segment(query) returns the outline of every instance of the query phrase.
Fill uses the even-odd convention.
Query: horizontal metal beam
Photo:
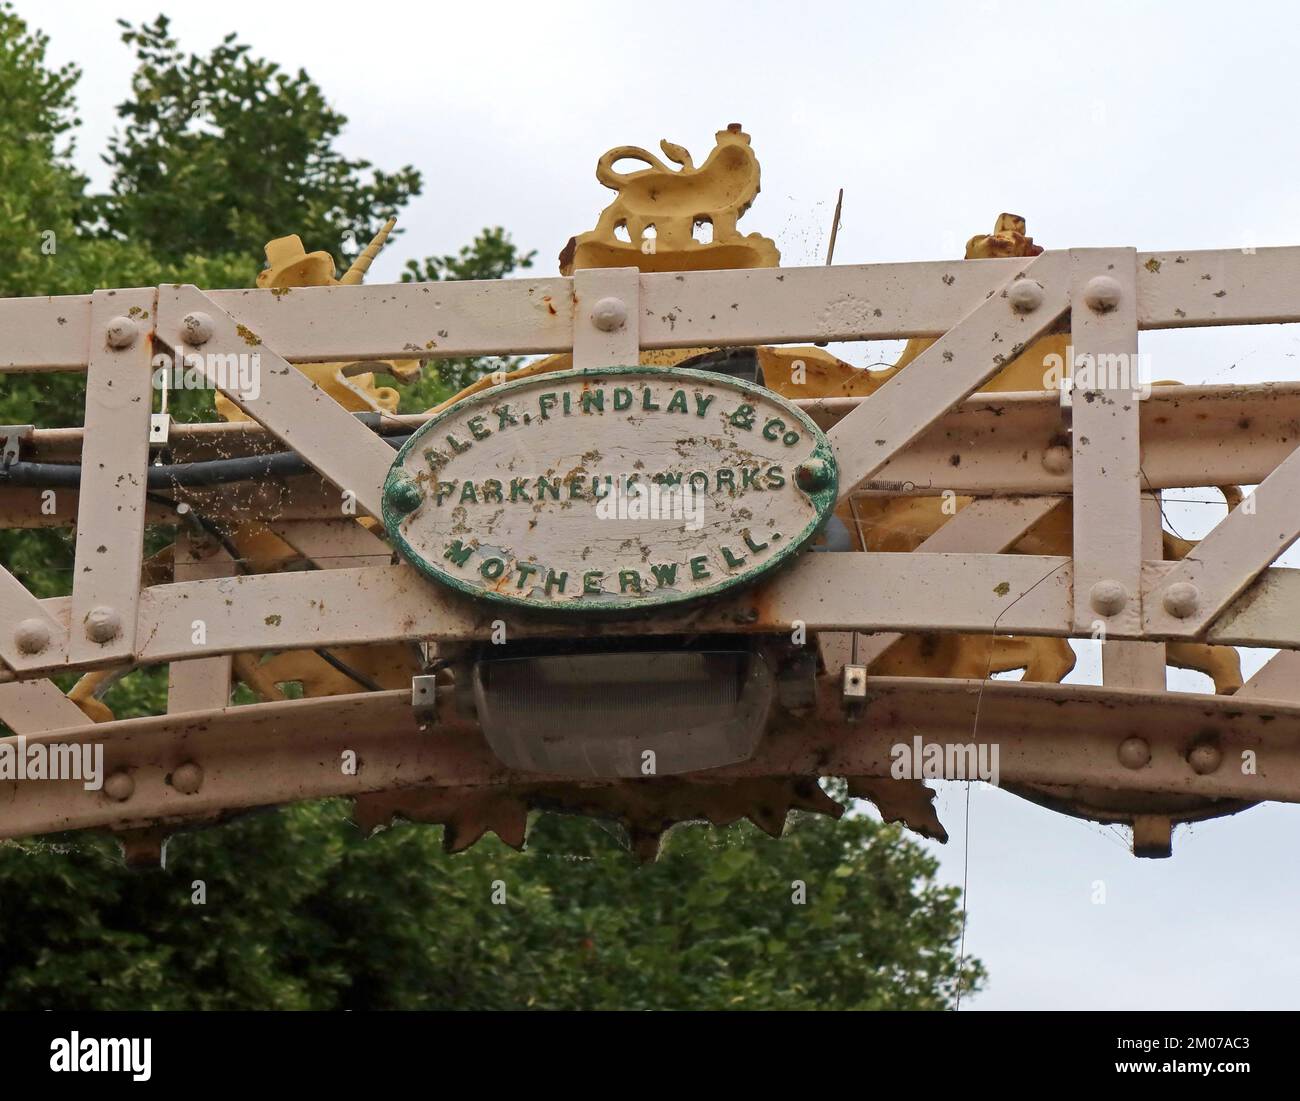
[[[86,369],[89,361],[89,336],[92,295],[21,298],[0,298],[0,373],[21,372],[74,371]]]
[[[952,327],[1025,264],[1021,258],[650,274],[641,275],[641,346],[653,348],[938,336]],[[573,347],[573,279],[558,278],[210,292],[217,305],[236,314],[291,360],[312,361],[561,352]],[[1300,280],[1300,247],[1139,253],[1138,326],[1145,329],[1300,321],[1300,308],[1290,291]],[[85,369],[90,295],[55,298],[25,298],[0,301],[0,372]]]
[[[185,659],[207,653],[274,650],[419,638],[441,641],[484,640],[492,636],[494,621],[505,621],[509,637],[587,637],[716,632],[789,632],[800,622],[809,630],[892,629],[1065,634],[1069,623],[1069,563],[1067,558],[1020,555],[811,553],[769,583],[739,597],[682,613],[578,623],[539,614],[527,615],[483,607],[429,582],[408,565],[240,577],[150,587],[141,595],[141,661]],[[194,643],[193,621],[204,621],[205,643]]]
[[[976,394],[945,415],[863,485],[861,492],[884,494],[939,495],[947,488],[959,494],[986,495],[1069,493],[1072,489],[1070,442],[1056,393]],[[1270,383],[1240,387],[1157,386],[1138,405],[1144,490],[1258,484],[1300,445],[1300,383]],[[848,398],[799,403],[826,428],[861,399]]]
[[[974,394],[942,417],[868,481],[861,492],[873,495],[939,495],[946,489],[959,494],[1008,496],[1070,493],[1069,447],[1056,393]],[[1157,386],[1139,405],[1145,489],[1259,484],[1300,445],[1300,383],[1270,383],[1245,386]],[[184,491],[181,496],[205,516],[237,515],[249,519],[338,518],[337,491],[322,494],[323,482],[315,475]],[[173,425],[170,447],[178,462],[240,456],[283,447],[257,423]],[[45,516],[39,489],[0,488],[0,522],[10,527],[63,525],[75,517],[75,492],[59,492],[56,511]],[[40,462],[75,462],[80,455],[80,429],[36,430],[29,454]],[[796,403],[824,428],[831,427],[869,398],[798,399]],[[399,415],[389,419],[413,431],[428,419],[424,415]],[[165,518],[151,514],[149,522],[165,522]]]
[[[1138,324],[1141,329],[1153,329],[1294,322],[1300,318],[1294,289],[1300,280],[1300,247],[1281,247],[1146,253],[1138,254]]]
[[[1159,694],[1085,686],[873,677],[861,721],[844,720],[837,682],[821,678],[816,721],[781,719],[770,729],[753,760],[706,774],[711,783],[772,775],[890,775],[894,747],[920,737],[926,743],[997,746],[1000,783],[1073,785],[1086,775],[1089,785],[1119,791],[1175,793],[1213,798],[1300,801],[1300,705],[1187,694]],[[215,817],[220,811],[420,785],[467,787],[570,780],[564,776],[510,772],[496,760],[473,725],[444,714],[421,731],[404,690],[253,705],[191,714],[127,720],[30,736],[27,742],[103,744],[105,776],[122,775],[107,791],[86,791],[79,781],[24,781],[0,787],[0,838],[109,825],[121,828]],[[1118,746],[1131,737],[1144,739],[1150,760],[1137,769],[1120,763]],[[1187,757],[1196,746],[1213,746],[1220,763],[1207,773],[1205,750],[1193,769]],[[359,765],[354,774],[341,766],[350,750]],[[184,769],[186,792],[174,786],[181,765]],[[1254,755],[1252,771],[1241,768],[1246,751]]]
[[[916,553],[1000,553],[1012,545],[1067,498],[1043,496],[1022,498],[983,498],[972,501],[958,511],[916,548]],[[826,632],[820,638],[823,661],[827,669],[840,668],[849,661],[868,667],[904,636],[892,631],[857,635]],[[859,536],[865,543],[865,532]]]
[[[509,613],[481,607],[430,582],[406,565],[241,576],[152,586],[141,591],[137,660],[146,664],[218,654],[364,644],[410,639],[451,642],[488,639],[496,621],[505,621],[509,638],[620,637],[691,633],[788,633],[801,623],[807,631],[923,631],[1071,637],[1071,561],[1064,557],[1010,554],[848,553],[810,553],[767,583],[735,597],[683,613],[575,623],[540,614]],[[1207,631],[1204,640],[1213,644],[1300,648],[1300,569],[1268,569]],[[60,644],[27,659],[25,677],[103,665],[66,661]],[[38,604],[51,623],[66,630],[69,598],[49,598]],[[1146,587],[1156,587],[1177,562],[1147,561],[1142,569]],[[1168,635],[1116,631],[1109,637],[1139,641],[1166,641]],[[195,620],[204,624],[204,642],[195,643]]]
[[[647,636],[684,633],[787,633],[801,622],[807,631],[920,631],[1070,636],[1070,560],[1064,557],[999,554],[811,553],[769,582],[736,597],[684,613],[575,623],[549,616],[484,609],[429,582],[406,565],[241,576],[152,586],[141,592],[138,660],[145,663],[181,660],[215,654],[364,644],[415,638],[446,642],[488,639],[496,621],[505,620],[510,638]],[[1274,568],[1266,571],[1208,631],[1204,640],[1215,644],[1300,648],[1300,570]],[[104,664],[67,662],[58,649],[29,659],[24,675],[34,676]],[[67,624],[68,598],[41,600],[42,610],[55,625]],[[1148,585],[1156,586],[1176,562],[1148,561],[1143,566]],[[1168,636],[1115,632],[1111,637],[1159,642]],[[204,642],[194,642],[196,619],[204,622]]]
[[[285,291],[257,290],[212,291],[209,295],[217,306],[236,315],[286,358],[299,362],[393,358],[458,357],[501,354],[551,353],[571,350],[574,330],[573,279],[563,277],[546,278],[298,288]]]

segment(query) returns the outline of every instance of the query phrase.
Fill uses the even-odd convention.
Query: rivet
[[[51,634],[48,624],[40,619],[30,618],[20,622],[15,629],[14,640],[19,651],[25,654],[38,654],[47,648],[51,639]]]
[[[117,771],[105,779],[103,787],[104,794],[110,799],[120,802],[127,800],[134,794],[135,782],[131,775],[125,771]]]
[[[118,316],[110,321],[106,327],[106,337],[108,345],[112,348],[120,350],[131,347],[136,341],[138,334],[138,327],[135,321],[125,316]]]
[[[1112,616],[1123,610],[1128,601],[1128,592],[1120,582],[1110,579],[1097,581],[1092,587],[1089,595],[1091,607],[1101,615]]]
[[[1114,310],[1118,305],[1122,296],[1121,284],[1115,278],[1105,275],[1099,275],[1089,280],[1085,287],[1084,295],[1087,305],[1096,312],[1105,313]]]
[[[1042,455],[1042,466],[1050,473],[1059,475],[1064,474],[1069,470],[1072,464],[1072,454],[1070,449],[1062,445],[1054,445],[1047,448]]]
[[[423,490],[418,482],[406,476],[397,476],[390,481],[385,490],[385,500],[397,513],[404,515],[413,511],[421,504],[424,498]]]
[[[1211,743],[1201,743],[1192,748],[1187,757],[1190,766],[1198,775],[1207,775],[1217,771],[1222,761],[1222,754],[1219,748]]]
[[[1141,737],[1133,736],[1121,742],[1117,751],[1117,755],[1120,762],[1124,767],[1135,770],[1142,768],[1151,760],[1151,753],[1149,743]]]
[[[211,339],[214,329],[211,317],[205,313],[196,311],[186,315],[182,320],[182,331],[185,342],[192,346],[200,346],[206,343]]]
[[[86,616],[84,621],[85,633],[90,640],[101,644],[109,642],[119,636],[121,628],[121,619],[119,615],[113,608],[106,606],[99,606],[92,609]]]
[[[195,794],[202,785],[204,776],[202,768],[194,762],[188,761],[174,768],[171,777],[171,785],[178,791],[184,794]]]
[[[805,461],[796,468],[795,475],[796,484],[805,492],[812,493],[825,488],[830,483],[830,469],[828,465],[823,459],[813,458]]]
[[[621,299],[614,297],[606,297],[597,301],[592,310],[591,319],[596,328],[605,332],[612,332],[622,328],[627,322],[627,306]]]
[[[1183,581],[1172,584],[1165,591],[1162,602],[1165,610],[1172,616],[1183,620],[1193,614],[1199,604],[1199,590],[1193,583]]]
[[[1041,283],[1029,278],[1020,278],[1013,282],[1008,291],[1008,298],[1012,306],[1017,312],[1026,313],[1033,312],[1041,306],[1044,300],[1044,289]]]

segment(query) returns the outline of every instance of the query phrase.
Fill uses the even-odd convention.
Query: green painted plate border
[[[829,519],[836,499],[838,486],[838,470],[829,439],[809,416],[774,391],[755,383],[721,374],[686,368],[623,365],[545,373],[492,386],[445,409],[419,428],[397,453],[387,477],[382,498],[382,518],[386,531],[403,558],[429,579],[479,602],[545,614],[586,615],[597,613],[627,615],[671,606],[706,601],[729,593],[762,579],[794,559]],[[451,416],[459,417],[481,404],[498,404],[505,395],[527,388],[585,378],[615,377],[634,374],[691,380],[734,390],[775,404],[800,423],[816,443],[808,458],[824,460],[830,475],[827,486],[807,495],[814,504],[815,516],[793,540],[765,562],[704,592],[676,593],[631,602],[598,600],[549,604],[485,591],[454,577],[419,555],[399,531],[400,522],[409,514],[390,507],[388,492],[394,481],[403,474],[402,465],[409,452],[422,446]]]

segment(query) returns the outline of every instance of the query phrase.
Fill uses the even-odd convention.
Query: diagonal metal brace
[[[991,292],[988,298],[889,382],[829,431],[840,470],[839,494],[841,502],[957,404],[1013,361],[1035,339],[1052,328],[1070,303],[1068,253],[1049,252],[1028,261],[1000,291]]]
[[[160,288],[157,336],[179,354],[196,351],[208,379],[245,412],[300,455],[320,474],[350,495],[370,515],[380,518],[383,485],[394,456],[392,449],[269,346],[255,332],[193,285],[179,285]],[[242,392],[221,364],[229,354],[256,356],[255,385]],[[271,290],[246,292],[251,295],[272,295]],[[197,336],[207,338],[197,347],[192,341]]]

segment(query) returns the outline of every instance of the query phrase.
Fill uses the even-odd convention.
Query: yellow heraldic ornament
[[[681,169],[673,169],[641,147],[621,146],[608,151],[598,161],[596,174],[598,181],[619,195],[602,213],[594,229],[570,240],[560,256],[560,272],[569,276],[576,268],[633,267],[649,272],[777,267],[781,256],[773,241],[757,233],[743,236],[735,225],[759,194],[760,170],[758,161],[739,122],[716,133],[716,145],[698,169],[687,149],[664,140],[660,144],[665,155]],[[614,165],[625,160],[642,162],[650,167],[626,173],[616,171]],[[697,225],[710,224],[713,240],[695,239]]]
[[[334,279],[335,261],[331,254],[323,250],[307,253],[299,235],[290,235],[273,240],[266,245],[267,268],[258,273],[256,281],[259,288],[288,293],[295,289],[360,284],[397,220],[391,217],[341,278]],[[400,397],[397,389],[375,386],[374,362],[294,364],[327,394],[351,412],[375,411],[396,412]],[[385,362],[387,371],[403,381],[410,381],[418,377],[421,365],[419,359]],[[246,421],[250,419],[236,404],[218,392],[215,399],[217,414],[226,421]]]

